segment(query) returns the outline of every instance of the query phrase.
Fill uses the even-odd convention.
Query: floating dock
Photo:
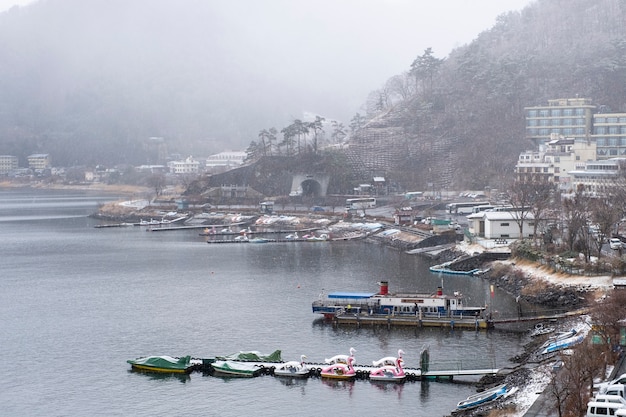
[[[480,318],[463,317],[419,318],[419,317],[371,315],[346,313],[333,316],[330,320],[333,324],[340,325],[371,326],[385,326],[389,327],[396,326],[433,327],[456,329],[469,329],[476,330],[494,328],[494,322]]]
[[[419,356],[419,368],[403,367],[405,378],[399,381],[385,381],[392,383],[408,381],[418,381],[427,379],[444,380],[452,380],[456,376],[470,376],[497,375],[501,369],[490,368],[463,369],[460,362],[454,369],[448,370],[430,370],[430,357],[428,349],[423,349]],[[257,367],[258,371],[252,376],[267,375],[274,375],[274,370],[286,363],[280,360],[280,356],[269,361],[269,356],[262,359],[257,354],[256,359],[225,359],[235,362],[244,363],[253,367]],[[201,372],[204,374],[212,375],[215,371],[212,365],[216,360],[225,360],[224,356],[219,358],[215,357],[206,359],[192,358],[189,363],[188,372]],[[356,374],[351,379],[369,380],[371,372],[380,369],[380,367],[371,365],[360,365],[356,364],[352,366]],[[310,370],[305,377],[320,378],[322,370],[330,365],[330,363],[305,362],[302,364]],[[140,372],[151,372],[148,370],[143,370]],[[248,352],[256,355],[258,352]]]

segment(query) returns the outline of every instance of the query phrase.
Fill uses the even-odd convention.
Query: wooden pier
[[[469,329],[476,330],[493,328],[493,322],[482,318],[462,317],[424,317],[420,318],[416,316],[397,316],[391,315],[387,316],[379,315],[370,315],[347,313],[334,315],[332,319],[333,324],[338,325],[375,326],[385,326],[389,327],[396,326],[433,327],[456,329]]]

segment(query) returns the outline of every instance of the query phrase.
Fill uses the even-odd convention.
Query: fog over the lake
[[[225,73],[242,75],[249,81],[285,90],[284,95],[292,93],[298,98],[290,101],[301,105],[292,111],[306,110],[340,118],[348,118],[360,108],[369,92],[383,85],[387,79],[408,69],[412,61],[428,47],[432,47],[437,57],[443,58],[454,48],[470,42],[481,32],[490,28],[499,14],[521,9],[532,0],[449,0],[434,2],[424,2],[412,0],[232,0],[182,1],[126,1],[128,9],[145,7],[148,13],[163,12],[170,8],[172,21],[160,17],[164,32],[175,29],[194,37],[194,25],[206,25],[213,39],[205,39],[207,46],[213,45],[207,52],[213,54],[215,63],[229,68]],[[37,3],[32,1],[1,0],[0,10],[19,4]],[[145,48],[159,48],[158,44],[145,44]],[[145,26],[138,21],[137,30]],[[90,0],[85,0],[85,8],[89,7]],[[51,3],[58,0],[37,0]],[[155,16],[146,15],[147,20]]]

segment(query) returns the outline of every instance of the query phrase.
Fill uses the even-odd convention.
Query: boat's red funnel
[[[379,283],[380,288],[379,293],[381,295],[387,295],[388,293],[388,282],[386,281],[382,281],[380,282]]]

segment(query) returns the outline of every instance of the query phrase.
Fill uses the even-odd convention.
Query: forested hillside
[[[501,16],[494,27],[482,33],[469,45],[456,49],[444,60],[436,59],[436,51],[426,51],[420,55],[406,73],[390,79],[384,88],[373,93],[368,104],[372,121],[351,140],[351,152],[360,157],[363,164],[373,171],[381,171],[410,187],[423,190],[430,184],[437,189],[458,188],[499,187],[510,177],[519,152],[533,146],[524,139],[524,106],[547,105],[547,99],[578,97],[592,98],[595,104],[607,106],[605,111],[626,112],[626,1],[622,0],[539,0],[520,12],[514,12]]]

